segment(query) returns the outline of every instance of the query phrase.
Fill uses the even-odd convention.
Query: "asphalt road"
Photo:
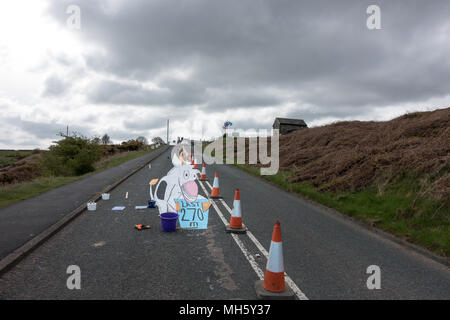
[[[79,180],[73,183],[59,187],[34,197],[11,205],[4,208],[0,208],[0,260],[33,238],[38,234],[59,220],[70,212],[86,202],[97,193],[101,193],[104,187],[112,184],[123,177],[134,169],[148,162],[165,150],[161,148],[138,158],[126,162],[120,165],[86,177]]]
[[[208,183],[199,182],[200,194],[209,193],[215,170],[219,172],[220,190],[225,199],[216,201],[210,209],[208,230],[181,230],[171,233],[162,233],[157,209],[135,210],[135,205],[146,205],[148,198],[148,181],[163,176],[173,166],[165,154],[152,161],[152,168],[145,167],[112,191],[110,200],[98,202],[97,212],[85,212],[0,278],[0,299],[255,299],[254,283],[265,269],[267,251],[270,245],[273,224],[277,219],[281,222],[285,268],[289,285],[294,288],[299,299],[450,299],[450,271],[448,267],[366,229],[339,215],[331,213],[231,166],[215,165],[207,167]],[[240,189],[243,220],[250,232],[244,235],[230,235],[225,232],[224,223],[229,219],[235,187]],[[369,290],[366,285],[368,265],[378,265],[381,269],[381,290]],[[68,265],[78,265],[81,270],[81,290],[69,290],[65,284],[69,276],[66,272]],[[151,230],[137,231],[133,226],[141,223],[151,225]],[[126,205],[125,211],[111,211],[112,206]]]

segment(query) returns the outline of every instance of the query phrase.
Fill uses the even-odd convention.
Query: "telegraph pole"
[[[169,119],[167,119],[167,144],[170,145],[169,138]]]

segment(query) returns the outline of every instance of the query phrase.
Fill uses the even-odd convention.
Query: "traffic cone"
[[[193,169],[198,169],[197,158],[194,157],[193,163],[194,165]]]
[[[277,221],[274,226],[268,261],[266,267],[264,280],[259,280],[255,282],[255,288],[258,299],[294,299],[294,292],[290,288],[285,286],[284,269],[280,223]]]
[[[210,198],[214,199],[223,198],[220,196],[219,185],[219,179],[217,171],[216,170],[213,183],[213,187],[211,193]]]
[[[199,180],[201,181],[205,181],[207,180],[206,173],[206,166],[204,162],[203,163],[202,168],[201,175]]]
[[[230,223],[226,226],[226,232],[230,233],[246,233],[247,229],[243,224],[242,222],[242,218],[240,200],[240,190],[236,188],[235,195],[233,205],[233,209],[231,215]]]

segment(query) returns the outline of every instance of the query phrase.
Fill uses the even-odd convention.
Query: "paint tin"
[[[88,211],[95,211],[96,209],[96,203],[94,202],[89,202],[91,203],[87,203],[87,207]]]
[[[155,208],[156,206],[156,201],[152,200],[148,200],[148,208]]]

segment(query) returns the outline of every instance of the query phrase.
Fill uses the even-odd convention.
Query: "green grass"
[[[406,177],[402,180],[384,187],[383,192],[379,192],[378,188],[373,187],[357,192],[322,192],[312,185],[304,183],[292,183],[285,181],[292,173],[288,171],[280,171],[277,175],[267,176],[261,176],[258,169],[236,164],[235,166],[245,171],[263,178],[274,183],[287,190],[301,195],[364,222],[395,235],[403,239],[426,248],[442,256],[450,257],[450,208],[449,201],[439,201],[425,197],[416,197],[421,187],[415,177]]]
[[[8,166],[32,154],[34,152],[31,150],[21,150],[17,151],[9,150],[0,150],[0,168]]]
[[[99,164],[95,171],[81,176],[57,177],[42,177],[28,182],[2,187],[0,187],[0,208],[38,195],[50,190],[78,180],[85,177],[102,171],[109,168],[113,167],[151,152],[158,149],[147,150],[132,152],[128,152],[124,154],[106,161],[99,162]]]
[[[157,149],[152,150],[145,150],[132,152],[128,152],[118,157],[115,157],[109,160],[102,162],[101,161],[97,167],[96,165],[96,171],[94,172],[99,172],[106,169],[117,166],[127,161],[137,158],[146,154]]]
[[[0,208],[4,207],[23,200],[33,197],[50,190],[58,187],[75,181],[83,177],[84,176],[77,176],[75,177],[43,177],[29,182],[17,184],[10,186],[0,188]]]

